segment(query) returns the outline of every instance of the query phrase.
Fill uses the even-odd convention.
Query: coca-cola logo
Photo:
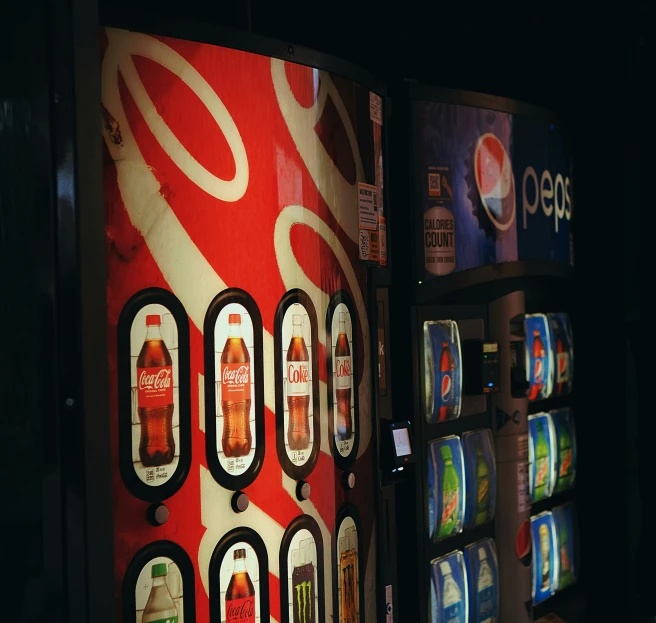
[[[157,373],[154,374],[144,370],[140,373],[139,380],[139,390],[152,390],[167,389],[171,387],[172,371],[170,367],[160,369]]]
[[[254,599],[247,599],[235,604],[228,602],[226,609],[228,618],[230,621],[235,620],[242,620],[254,617],[255,611]]]
[[[294,367],[293,365],[289,365],[287,374],[288,382],[293,383],[307,383],[309,380],[309,371],[307,366]]]
[[[441,390],[442,400],[446,402],[449,400],[451,392],[452,384],[451,376],[449,374],[445,374],[442,379]]]
[[[243,365],[238,368],[229,368],[228,366],[224,367],[222,382],[227,385],[245,385],[249,383],[249,365]]]
[[[336,376],[339,378],[345,377],[349,377],[351,373],[351,364],[350,359],[346,359],[342,361],[337,360],[336,365]]]

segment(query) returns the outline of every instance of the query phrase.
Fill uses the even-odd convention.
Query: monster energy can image
[[[358,538],[357,529],[352,517],[346,516],[340,525],[338,536],[338,547],[337,568],[339,580],[338,618],[334,618],[335,623],[360,623],[359,600]]]
[[[291,563],[289,567],[291,571],[290,613],[292,623],[317,623],[317,603],[316,566],[317,560],[315,543],[309,532],[305,531],[309,538],[300,540],[296,549],[290,550]]]

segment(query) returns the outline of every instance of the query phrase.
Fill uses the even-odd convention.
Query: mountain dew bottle
[[[559,464],[556,491],[562,491],[568,488],[570,484],[572,469],[572,456],[573,452],[571,438],[567,425],[561,420],[559,435],[558,449],[559,455]]]
[[[540,500],[546,497],[549,473],[549,450],[545,435],[542,421],[538,419],[536,422],[537,437],[535,445],[535,472],[534,501]]]
[[[440,451],[444,462],[444,471],[442,485],[442,515],[439,530],[438,537],[443,537],[450,536],[456,528],[458,521],[460,485],[457,473],[453,464],[453,459],[451,447],[445,444],[440,447]]]
[[[475,468],[476,496],[474,523],[476,526],[484,524],[488,521],[488,515],[490,507],[490,470],[483,454],[480,440],[476,440],[476,464]]]

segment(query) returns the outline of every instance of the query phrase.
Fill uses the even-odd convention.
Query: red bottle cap
[[[146,318],[146,325],[149,326],[154,325],[158,326],[161,325],[161,319],[160,315],[147,315]]]
[[[241,324],[241,318],[240,314],[229,314],[229,324]]]

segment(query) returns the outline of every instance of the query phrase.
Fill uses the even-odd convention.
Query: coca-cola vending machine
[[[370,76],[349,65],[285,44],[218,31],[111,16],[101,32],[101,71],[108,356],[111,450],[113,585],[119,620],[124,623],[185,622],[361,623],[393,618],[395,559],[387,521],[393,521],[393,489],[380,487],[377,422],[390,416],[390,366],[385,361],[389,277],[384,189],[385,106],[382,89]]]
[[[576,458],[575,415],[571,410],[574,362],[571,322],[573,261],[571,152],[564,123],[552,113],[521,103],[485,95],[407,84],[394,93],[393,143],[394,189],[412,188],[412,217],[395,224],[395,238],[412,240],[412,253],[395,257],[393,323],[410,325],[410,341],[392,333],[392,351],[396,359],[413,361],[409,374],[397,369],[396,395],[413,396],[410,417],[417,431],[418,468],[399,492],[398,536],[403,594],[417,597],[401,602],[402,621],[526,623],[552,611],[567,619],[580,605],[581,592],[578,583],[578,541],[574,481]],[[566,507],[558,523],[553,508]]]

